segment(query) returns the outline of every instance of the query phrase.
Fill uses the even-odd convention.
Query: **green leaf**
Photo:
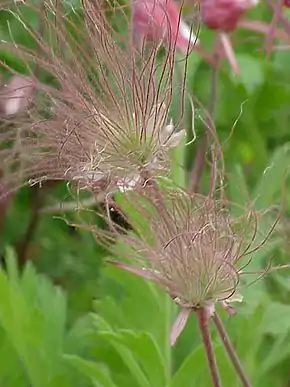
[[[111,378],[107,369],[102,365],[95,362],[83,359],[76,355],[69,355],[67,354],[62,357],[67,361],[76,369],[82,374],[90,378],[92,382],[97,383],[97,386],[102,387],[116,387],[116,386]]]
[[[289,334],[284,335],[279,335],[276,341],[272,344],[270,348],[267,348],[267,351],[264,351],[264,355],[262,360],[259,365],[259,370],[258,375],[260,376],[265,375],[266,377],[270,370],[280,364],[287,359],[290,355],[290,345],[288,345],[289,341]]]
[[[184,157],[186,142],[185,138],[179,145],[171,150],[172,167],[171,168],[171,177],[174,183],[178,186],[184,188],[186,187],[186,172],[184,162],[185,162]]]
[[[38,276],[32,266],[28,265],[25,269],[22,278],[17,269],[16,260],[11,250],[8,250],[7,265],[7,274],[2,270],[0,270],[0,293],[6,296],[2,298],[0,305],[0,323],[23,365],[23,366],[32,386],[48,386],[56,375],[58,374],[61,366],[60,355],[62,350],[66,316],[66,305],[65,298],[62,292],[52,286],[51,283],[42,277]]]
[[[173,376],[169,387],[179,387],[183,386],[190,387],[208,387],[212,383],[208,367],[208,365],[205,353],[204,346],[201,344],[191,352],[184,361],[180,367]],[[232,369],[223,347],[219,345],[214,345],[214,349],[222,380],[226,381],[225,386],[237,387],[234,383],[236,376]]]
[[[169,340],[173,314],[176,307],[168,295],[161,290],[152,282],[138,277],[133,274],[112,266],[107,268],[103,271],[104,275],[102,279],[103,285],[103,297],[97,304],[97,308],[98,314],[105,318],[112,328],[132,329],[140,331],[145,331],[151,334],[158,347],[166,361],[167,373],[170,374],[170,360],[171,352]]]
[[[154,339],[149,333],[145,332],[137,333],[130,331],[121,331],[116,335],[109,333],[110,334],[105,333],[105,337],[109,337],[109,341],[117,343],[118,342],[128,348],[132,353],[142,367],[149,381],[151,386],[157,386],[164,387],[166,384],[165,365],[157,344]]]
[[[284,335],[290,332],[289,318],[290,314],[290,305],[283,304],[275,302],[273,302],[268,305],[264,315],[261,328],[264,333],[270,333],[268,334],[278,335],[282,334]]]
[[[259,86],[263,84],[265,80],[265,74],[264,65],[262,61],[247,54],[235,54],[239,65],[240,70],[240,74],[237,76],[231,76],[235,83],[242,83],[247,91],[248,95],[253,94]]]
[[[174,375],[170,383],[170,387],[179,387],[183,386],[190,387],[195,387],[197,382],[198,376],[197,372],[205,371],[204,358],[204,349],[202,345],[200,345],[189,354],[180,367]]]
[[[229,178],[227,182],[227,189],[230,195],[230,199],[234,204],[231,208],[233,212],[237,215],[241,215],[242,210],[236,204],[242,206],[246,204],[248,200],[250,195],[248,189],[246,179],[243,171],[241,165],[237,164],[233,164],[232,166],[229,166]]]
[[[0,332],[0,349],[1,347],[0,356],[0,385],[7,387],[28,387],[28,382],[25,373],[25,371],[22,366],[21,361],[18,357],[16,352],[5,332],[1,327]]]
[[[290,164],[290,144],[288,143],[275,150],[268,164],[265,169],[262,177],[258,181],[254,189],[252,194],[252,198],[255,202],[255,208],[260,209],[266,208],[274,203],[277,195],[281,195],[279,196],[282,197],[282,193],[283,183],[285,181],[287,172]]]
[[[131,374],[135,379],[137,385],[141,387],[150,387],[151,385],[148,378],[143,370],[143,368],[138,362],[134,354],[124,343],[122,339],[122,334],[108,331],[102,331],[98,333],[104,338],[109,341],[121,358],[128,368]]]

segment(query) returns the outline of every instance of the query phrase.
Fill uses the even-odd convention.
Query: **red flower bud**
[[[201,9],[202,17],[205,23],[210,29],[226,31],[231,31],[236,29],[237,24],[239,20],[247,10],[251,8],[257,4],[258,0],[201,0]]]

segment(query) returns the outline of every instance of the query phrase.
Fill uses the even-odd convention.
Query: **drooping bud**
[[[227,32],[235,30],[238,22],[247,10],[248,10],[257,4],[259,0],[201,0],[201,11],[202,17],[205,23],[210,29],[219,30]]]
[[[196,37],[189,26],[185,23],[181,17],[180,12],[174,0],[133,0],[133,38],[139,45],[143,45],[144,41],[151,41],[158,44],[162,43],[163,41],[168,44],[170,48],[176,48],[185,53],[196,43]]]

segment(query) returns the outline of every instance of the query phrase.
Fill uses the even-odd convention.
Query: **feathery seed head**
[[[183,131],[176,133],[168,115],[173,89],[174,51],[170,51],[162,58],[157,58],[157,47],[145,55],[139,53],[127,42],[122,41],[122,36],[113,31],[106,18],[101,2],[83,0],[82,16],[73,15],[78,21],[72,23],[72,19],[52,2],[45,2],[45,12],[41,14],[45,39],[22,19],[20,5],[15,16],[34,40],[37,49],[32,50],[13,44],[3,44],[25,61],[28,69],[36,65],[38,73],[53,80],[55,87],[40,84],[36,85],[38,96],[37,103],[28,113],[29,119],[24,122],[22,126],[26,134],[23,138],[17,132],[17,157],[26,176],[40,179],[61,179],[78,181],[82,186],[93,188],[102,180],[108,179],[113,186],[121,186],[128,181],[131,185],[154,171],[166,171],[168,164],[167,148],[176,145],[183,136]],[[2,63],[3,67],[7,68],[6,64]]]
[[[149,190],[140,196],[136,193],[128,193],[128,206],[132,215],[132,206],[136,211],[135,215],[128,216],[127,221],[132,224],[138,236],[121,234],[117,236],[132,249],[130,262],[137,263],[132,266],[120,263],[114,263],[144,277],[153,280],[169,293],[176,303],[185,308],[194,309],[213,305],[217,302],[227,303],[235,299],[240,299],[238,292],[240,261],[245,249],[245,231],[253,221],[253,216],[246,216],[242,219],[234,219],[220,202],[208,197],[193,196],[181,190],[170,190],[157,193]]]

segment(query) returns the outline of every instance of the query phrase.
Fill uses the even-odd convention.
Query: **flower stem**
[[[197,311],[197,313],[200,331],[202,336],[203,342],[206,352],[208,363],[213,384],[214,387],[221,387],[221,383],[219,374],[213,348],[209,329],[208,324],[208,317],[206,309],[202,308]]]
[[[221,319],[217,313],[215,313],[212,317],[220,336],[228,354],[239,377],[244,387],[251,387],[251,384],[244,372],[242,365],[236,352],[227,333],[225,328]]]
[[[271,54],[274,37],[274,33],[279,23],[280,18],[283,11],[284,0],[277,0],[275,5],[273,9],[273,16],[269,26],[270,28],[269,32],[266,37],[266,44],[265,42],[267,56],[269,59],[270,54]]]
[[[171,298],[166,296],[165,303],[164,302],[165,328],[165,336],[164,340],[165,346],[165,352],[164,350],[165,356],[166,372],[167,382],[169,385],[172,375],[172,350],[171,345],[168,339],[170,336],[171,331],[172,311],[172,302]]]

